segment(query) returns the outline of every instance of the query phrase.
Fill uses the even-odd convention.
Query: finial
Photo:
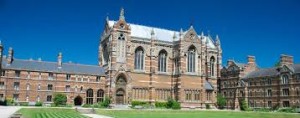
[[[108,23],[109,19],[108,14],[106,17],[106,20]]]
[[[0,39],[0,47],[2,47],[2,41]]]
[[[119,19],[120,20],[125,20],[124,11],[124,10],[125,9],[121,8]]]
[[[177,37],[176,36],[176,32],[174,31],[173,38],[173,40],[174,42]]]
[[[180,34],[178,35],[182,36],[183,34],[183,29],[181,28],[180,30]]]
[[[220,40],[218,35],[216,35],[215,45],[218,46],[220,46],[221,45]]]
[[[201,35],[202,38],[204,36],[204,32],[202,30]]]
[[[154,30],[152,27],[151,34],[151,35],[155,35]]]

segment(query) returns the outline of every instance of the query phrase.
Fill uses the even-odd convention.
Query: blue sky
[[[202,30],[206,35],[209,31],[211,36],[218,34],[221,40],[223,51],[223,63],[225,64],[227,59],[234,59],[240,62],[246,62],[246,55],[254,55],[260,67],[272,67],[279,59],[281,53],[293,55],[296,63],[300,63],[300,50],[299,46],[300,38],[300,0],[184,0],[184,1],[162,0],[78,0],[0,0],[0,38],[5,48],[5,54],[7,54],[8,47],[13,47],[15,52],[15,58],[29,59],[30,58],[36,59],[40,57],[44,60],[51,61],[56,61],[58,52],[63,52],[63,62],[71,61],[77,63],[90,64],[97,65],[98,46],[100,35],[104,27],[105,17],[108,15],[110,19],[117,20],[119,15],[120,8],[124,7],[127,22],[164,28],[173,30],[188,29],[191,23],[199,34]]]

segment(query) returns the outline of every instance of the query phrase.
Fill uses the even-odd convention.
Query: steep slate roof
[[[178,41],[180,37],[179,34],[181,32],[175,31],[164,29],[153,27],[151,27],[140,25],[128,23],[130,25],[131,29],[131,36],[134,37],[147,39],[151,39],[151,31],[153,30],[155,34],[156,39],[161,40],[159,41],[173,42],[174,33],[175,33],[176,38],[174,40],[177,41]],[[216,48],[216,47],[213,42],[212,38],[208,36],[204,36],[206,37],[201,40],[204,42],[205,45],[207,40],[208,42],[209,49],[210,48]],[[117,22],[115,21],[111,21],[111,19],[108,23],[109,27],[113,27],[113,25]],[[184,34],[186,33],[185,31]]]
[[[207,81],[205,81],[204,89],[205,88],[207,90],[214,90],[214,88],[212,84]]]
[[[252,78],[261,77],[271,76],[275,76],[281,73],[277,70],[277,67],[273,67],[273,68],[262,69],[255,71],[251,72],[244,77],[244,79]],[[294,73],[300,73],[300,64],[295,64],[288,67],[292,67],[291,68]]]
[[[2,62],[2,68],[7,69],[23,70],[40,71],[51,72],[64,73],[81,74],[94,75],[105,76],[104,70],[103,68],[99,66],[89,65],[85,65],[69,63],[63,63],[61,68],[58,67],[57,62],[35,61],[37,60],[28,60],[14,59],[12,63],[8,65],[6,59],[3,59]]]

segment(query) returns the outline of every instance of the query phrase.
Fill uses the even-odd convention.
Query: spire
[[[201,35],[201,37],[204,37],[204,32],[202,30]]]
[[[181,28],[180,30],[180,34],[178,35],[182,36],[183,34],[183,29]]]
[[[120,20],[125,20],[124,11],[124,10],[125,9],[121,8],[119,19]]]
[[[220,40],[218,35],[216,35],[216,37],[215,41],[216,45],[220,45]]]

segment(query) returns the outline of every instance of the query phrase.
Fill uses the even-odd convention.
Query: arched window
[[[140,47],[136,49],[135,54],[135,64],[134,62],[135,66],[135,69],[139,70],[143,70],[144,62],[144,52],[142,48]]]
[[[289,79],[288,75],[283,75],[282,78],[282,84],[288,84],[289,83]]]
[[[86,104],[93,104],[93,89],[88,89],[86,92]]]
[[[211,76],[215,76],[215,72],[214,74],[215,70],[215,59],[216,58],[212,57],[210,59],[210,74]]]
[[[188,61],[187,66],[188,69],[186,70],[189,72],[195,72],[196,62],[196,50],[194,46],[191,46],[188,51],[187,60]]]
[[[103,102],[104,98],[104,91],[101,89],[100,88],[97,92],[97,104],[99,102]]]
[[[162,72],[166,72],[167,64],[166,59],[167,61],[167,52],[165,50],[161,50],[163,51],[160,51],[158,59],[158,71]]]

